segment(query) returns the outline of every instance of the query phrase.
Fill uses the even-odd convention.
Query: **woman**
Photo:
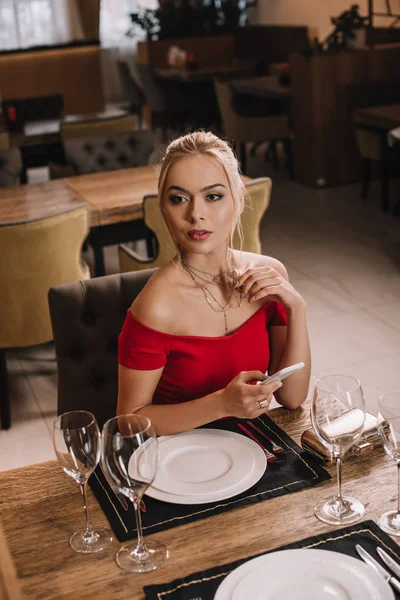
[[[177,256],[155,273],[133,303],[127,315],[119,340],[119,375],[118,414],[137,412],[150,418],[158,435],[178,433],[227,416],[253,419],[267,412],[273,395],[282,406],[293,409],[299,406],[307,396],[310,372],[310,353],[304,300],[289,282],[285,267],[277,259],[231,249],[230,243],[244,207],[245,193],[237,161],[229,145],[209,132],[195,132],[173,141],[167,149],[162,165],[159,180],[159,197],[161,210],[177,248]],[[305,362],[306,367],[282,382],[251,385],[264,379],[267,368],[269,374],[300,361]]]

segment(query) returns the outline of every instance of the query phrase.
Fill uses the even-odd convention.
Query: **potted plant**
[[[145,31],[147,41],[151,41],[172,38],[215,34],[222,33],[233,33],[240,27],[246,25],[246,12],[249,7],[255,6],[257,0],[222,0],[218,2],[211,0],[206,4],[203,0],[163,0],[157,9],[142,9],[130,14],[131,26],[126,35],[135,37],[138,28]]]
[[[315,38],[305,52],[307,56],[329,52],[335,52],[344,50],[364,48],[366,43],[366,29],[369,23],[368,17],[364,17],[359,14],[359,5],[353,4],[348,10],[344,11],[336,17],[331,17],[330,22],[334,25],[334,29],[322,42]]]

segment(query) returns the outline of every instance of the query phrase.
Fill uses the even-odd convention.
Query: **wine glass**
[[[144,493],[154,480],[156,473],[158,458],[158,443],[154,429],[149,419],[145,416],[128,414],[112,418],[105,423],[102,434],[101,468],[114,489],[126,496],[134,504],[137,530],[137,543],[126,544],[122,546],[116,555],[117,564],[123,569],[135,572],[147,572],[158,568],[168,557],[168,551],[164,544],[153,540],[145,543],[143,537],[140,510],[140,504]]]
[[[320,439],[331,452],[332,456],[336,459],[337,473],[337,494],[331,498],[319,502],[314,509],[315,515],[322,521],[334,525],[346,525],[356,522],[364,515],[365,509],[361,502],[353,498],[342,496],[341,486],[342,466],[342,460],[345,453],[359,438],[363,430],[365,418],[365,404],[363,392],[360,382],[352,376],[338,375],[328,375],[317,380],[314,391],[311,406],[311,419],[314,430]]]
[[[53,443],[57,459],[66,473],[79,483],[82,492],[86,522],[85,529],[80,530],[73,534],[69,541],[71,547],[74,551],[82,553],[95,553],[103,550],[111,543],[113,538],[108,530],[101,527],[93,527],[90,523],[86,492],[87,480],[99,462],[100,456],[100,432],[95,418],[92,413],[84,411],[72,411],[63,414],[56,419],[53,426]]]
[[[378,407],[378,430],[382,440],[386,453],[396,461],[398,472],[398,482],[399,488],[397,510],[388,511],[382,514],[379,520],[379,526],[386,532],[391,535],[400,536],[400,390],[386,393],[381,396]]]

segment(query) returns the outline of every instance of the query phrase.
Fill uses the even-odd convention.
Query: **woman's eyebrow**
[[[173,185],[167,189],[167,192],[174,190],[189,194],[190,194],[190,192],[181,186]],[[207,191],[216,187],[226,187],[224,184],[220,183],[214,183],[216,184],[211,184],[206,186],[200,190],[202,192]]]
[[[202,192],[207,191],[216,187],[227,187],[224,184],[220,183],[217,183],[213,184],[206,186],[201,190]]]
[[[172,190],[180,191],[185,193],[189,194],[189,191],[184,188],[183,188],[179,186],[173,185],[168,188],[167,191],[168,192]]]

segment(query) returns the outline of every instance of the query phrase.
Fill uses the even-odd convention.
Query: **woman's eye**
[[[185,202],[186,202],[186,198],[182,196],[172,195],[174,196],[170,196],[170,200],[172,204],[181,204]]]
[[[207,200],[214,201],[216,201],[222,198],[222,195],[214,193],[207,195]]]

